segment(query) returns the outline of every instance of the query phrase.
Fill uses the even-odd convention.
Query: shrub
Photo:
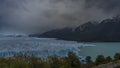
[[[68,54],[68,61],[70,64],[71,68],[81,68],[81,64],[78,58],[75,54],[76,53],[70,52]]]
[[[116,61],[120,60],[120,53],[116,53],[114,56],[114,61]]]
[[[112,58],[109,56],[107,57],[106,58],[106,63],[112,62]]]
[[[105,64],[106,62],[105,57],[102,55],[98,55],[98,57],[96,59],[95,63],[96,65]]]

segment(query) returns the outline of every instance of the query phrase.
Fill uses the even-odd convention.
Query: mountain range
[[[32,34],[28,36],[40,37],[55,38],[65,40],[77,41],[88,42],[120,42],[120,16],[117,16],[110,19],[106,19],[100,22],[88,22],[79,26],[75,28],[71,28],[67,27],[62,29],[56,29],[45,32],[41,34],[37,33],[39,34]]]

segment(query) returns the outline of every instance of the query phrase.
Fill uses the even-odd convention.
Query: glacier
[[[0,40],[0,57],[11,57],[17,54],[21,53],[29,55],[34,55],[38,57],[45,57],[53,55],[62,56],[67,56],[68,52],[72,51],[73,52],[80,57],[81,61],[82,60],[86,59],[84,57],[79,55],[80,49],[88,46],[96,46],[92,44],[82,43],[81,43],[74,41],[69,41],[61,40],[57,40],[54,38],[44,38],[28,37],[1,37]]]

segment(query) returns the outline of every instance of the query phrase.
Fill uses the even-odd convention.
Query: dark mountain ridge
[[[117,16],[111,19],[106,19],[99,23],[97,22],[88,22],[75,28],[74,29],[70,28],[57,29],[45,32],[46,33],[38,34],[33,34],[29,36],[32,36],[41,37],[54,38],[66,40],[80,41],[85,42],[120,42],[120,16]]]

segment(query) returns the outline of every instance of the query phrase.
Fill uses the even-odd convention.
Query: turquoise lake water
[[[102,55],[114,57],[112,56],[116,53],[120,53],[120,42],[108,42],[104,43],[106,42],[102,42],[100,43],[89,43],[94,45],[96,46],[90,47],[85,47],[81,49],[80,54],[80,55],[85,56],[91,56],[94,61],[97,56],[98,55]]]

